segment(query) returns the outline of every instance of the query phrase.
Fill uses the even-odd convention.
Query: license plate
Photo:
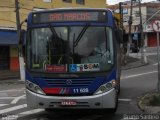
[[[67,101],[63,101],[62,100],[61,105],[66,106],[75,106],[77,104],[76,101],[65,100]]]

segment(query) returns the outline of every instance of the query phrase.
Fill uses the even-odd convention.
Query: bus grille
[[[59,87],[57,86],[62,87],[72,87],[85,86],[89,86],[94,80],[94,78],[84,78],[80,79],[46,79],[47,84],[52,87]]]

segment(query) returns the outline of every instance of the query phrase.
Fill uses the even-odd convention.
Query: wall
[[[9,27],[7,26],[14,27],[15,27],[16,23],[15,25],[15,14],[14,10],[15,12],[14,4],[14,0],[0,0],[0,26],[4,26]]]
[[[132,24],[132,28],[131,29],[132,33],[135,32],[135,28],[138,27],[139,23],[140,25],[140,21],[139,8],[140,7],[137,6],[133,7],[132,12],[132,21],[133,19]],[[125,28],[127,33],[128,33],[129,29],[128,22],[130,15],[130,8],[128,8],[128,14],[124,14],[124,17],[122,18],[126,19],[126,22],[123,23],[124,27]],[[146,20],[146,13],[147,15],[146,10],[146,6],[142,6],[141,8],[142,18],[142,22],[143,24]]]
[[[46,8],[50,9],[53,8],[76,7],[84,7],[101,8],[105,8],[106,6],[106,0],[85,0],[85,4],[84,5],[76,4],[76,0],[72,0],[72,3],[68,3],[64,2],[61,0],[50,0],[53,2],[43,2],[47,0],[19,0],[20,16],[20,20],[21,22],[27,18],[28,13],[34,9],[35,8]],[[16,22],[15,5],[15,0],[0,0],[0,26],[7,27],[15,27],[16,29]],[[26,26],[25,24],[24,26]]]
[[[152,33],[148,33],[147,38],[148,36],[148,42],[147,43],[149,47],[153,47],[157,46],[157,42],[156,33],[150,32]]]
[[[52,0],[52,3],[48,2],[42,2],[45,0],[34,0],[34,7],[45,8],[57,8],[72,7],[85,7],[100,8],[105,8],[106,4],[105,5],[106,1],[107,0],[85,0],[85,4],[84,5],[76,4],[76,0],[72,0],[72,3],[68,3],[64,2],[61,0]]]
[[[18,51],[18,47],[16,46],[10,46],[10,70],[13,71],[18,71],[19,69],[19,64]]]

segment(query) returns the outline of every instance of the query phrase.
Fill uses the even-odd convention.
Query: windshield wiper
[[[56,44],[61,43],[62,46],[62,40],[63,42],[62,36],[60,31],[60,35],[58,37],[58,35],[54,27],[54,25],[53,27],[50,23],[49,26],[49,27],[51,31],[53,36],[54,36],[55,40],[55,41],[52,41]],[[53,40],[53,38],[51,39]],[[62,47],[62,49],[63,49],[63,48]]]
[[[87,24],[83,27],[83,29],[82,30],[75,41],[74,42],[74,47],[76,47],[84,34],[89,26],[91,25]]]
[[[50,43],[49,43],[51,46],[53,50],[54,48],[54,53],[55,51],[54,55],[55,55],[61,56],[61,60],[64,56],[63,57],[64,54],[64,50],[66,50],[66,46],[65,48],[66,45],[62,38],[61,31],[59,37],[58,35],[54,27],[54,25],[53,27],[50,23],[48,26],[50,29],[52,33],[51,40],[50,38]],[[60,64],[59,61],[61,61],[59,58],[58,64]]]
[[[56,36],[57,39],[58,37],[58,36],[56,32],[54,27],[50,24],[48,25],[52,33],[52,34]]]

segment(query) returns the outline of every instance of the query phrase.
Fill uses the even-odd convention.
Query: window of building
[[[76,0],[76,3],[79,4],[85,4],[85,0]]]
[[[63,2],[72,3],[72,0],[63,0]]]
[[[44,8],[40,8],[34,7],[33,10],[36,11],[40,11],[46,9]]]
[[[43,2],[52,2],[52,0],[43,0]]]
[[[140,12],[138,11],[134,11],[135,17],[140,17]]]

